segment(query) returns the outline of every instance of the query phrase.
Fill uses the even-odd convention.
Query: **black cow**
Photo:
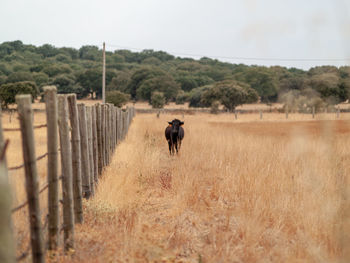
[[[167,122],[169,123],[169,125],[165,130],[165,135],[167,142],[168,140],[169,150],[170,154],[175,154],[175,148],[177,154],[181,147],[182,138],[183,140],[184,136],[184,130],[181,126],[185,123],[177,119],[175,119],[171,122]]]

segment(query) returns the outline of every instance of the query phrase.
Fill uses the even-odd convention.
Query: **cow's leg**
[[[169,152],[171,155],[171,142],[172,141],[168,140]]]
[[[178,142],[176,141],[175,145],[176,153],[178,153]]]
[[[171,148],[171,154],[174,154],[175,153],[174,144],[175,143],[172,143]]]

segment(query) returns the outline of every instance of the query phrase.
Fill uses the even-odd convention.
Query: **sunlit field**
[[[349,206],[347,192],[349,188],[350,154],[350,114],[341,113],[339,120],[334,113],[316,115],[315,120],[308,114],[289,114],[287,121],[284,114],[266,113],[261,121],[259,114],[241,114],[236,121],[234,114],[209,115],[201,114],[180,116],[140,114],[135,117],[126,139],[117,148],[110,166],[105,169],[94,198],[84,203],[84,223],[76,228],[76,249],[74,255],[51,257],[52,261],[67,262],[340,262],[349,258],[348,244],[349,222]],[[164,134],[167,123],[176,117],[185,121],[185,136],[179,156],[170,156]],[[26,209],[13,215],[18,245],[24,249],[29,232]],[[4,133],[11,141],[8,156],[9,167],[22,164],[21,142],[18,133]],[[16,197],[14,206],[25,200],[23,170],[9,173]],[[36,130],[37,156],[46,152],[46,128]],[[38,163],[41,185],[46,183],[46,159]],[[18,122],[13,118],[10,124],[8,114],[3,115],[3,127],[18,127]],[[41,124],[46,122],[44,113],[35,113],[35,124]],[[46,191],[41,204],[45,212],[46,202]]]

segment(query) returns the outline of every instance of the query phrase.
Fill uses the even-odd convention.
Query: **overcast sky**
[[[47,43],[60,47],[66,46],[78,48],[84,45],[97,45],[101,47],[104,40],[109,51],[125,47],[135,51],[145,49],[163,50],[172,54],[182,56],[191,55],[195,58],[206,56],[234,63],[292,66],[307,69],[312,66],[325,64],[336,65],[350,65],[350,60],[336,61],[291,61],[269,60],[245,60],[239,58],[297,59],[350,59],[350,0],[344,0],[198,0],[49,0],[0,0],[0,42],[20,40],[27,44],[41,45]]]

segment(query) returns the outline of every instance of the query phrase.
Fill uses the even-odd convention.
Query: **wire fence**
[[[33,111],[23,110],[31,107],[30,96],[20,95],[16,97],[20,123],[20,128],[0,128],[0,145],[2,149],[0,153],[0,164],[6,160],[5,155],[10,140],[3,140],[3,132],[21,132],[24,164],[7,168],[7,171],[13,171],[25,168],[26,190],[27,200],[19,205],[10,209],[9,214],[11,223],[11,217],[24,208],[28,208],[28,212],[30,227],[30,241],[24,250],[19,252],[17,257],[13,256],[17,261],[21,261],[32,255],[32,262],[45,262],[45,250],[56,250],[59,245],[58,241],[60,233],[64,231],[64,249],[68,250],[74,247],[74,223],[83,223],[82,197],[88,199],[94,195],[95,188],[104,167],[109,165],[113,153],[117,144],[125,138],[130,124],[135,114],[134,108],[121,109],[109,104],[99,104],[92,106],[87,106],[77,103],[75,94],[63,95],[56,95],[56,88],[46,87],[45,92],[46,114],[47,124],[33,125],[32,120]],[[47,152],[39,156],[35,156],[34,129],[40,129],[47,128]],[[41,186],[37,186],[38,178],[36,166],[37,162],[47,157],[47,183]],[[44,221],[41,225],[39,198],[47,190],[48,197],[48,211]],[[61,176],[58,175],[58,156],[60,152],[60,158]],[[63,217],[62,225],[55,218],[59,217],[62,211]],[[59,185],[62,181],[61,200],[58,198],[60,191]],[[0,214],[7,214],[2,211],[0,206]],[[54,234],[51,229],[58,229]]]

